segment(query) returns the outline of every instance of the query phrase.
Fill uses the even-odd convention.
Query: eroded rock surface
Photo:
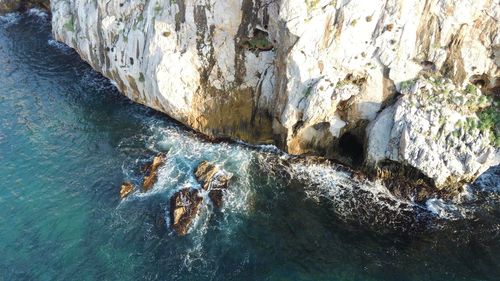
[[[385,107],[392,104],[403,82],[419,76],[422,71],[448,78],[458,88],[471,81],[483,84],[483,88],[500,90],[500,5],[494,0],[469,1],[465,0],[394,1],[382,0],[318,1],[288,0],[191,1],[183,0],[133,1],[52,0],[53,36],[74,48],[93,67],[114,81],[121,92],[133,100],[156,109],[197,130],[212,137],[232,137],[255,143],[273,143],[292,154],[315,154],[362,164],[365,155],[342,155],[343,151],[365,151],[368,141],[374,134],[366,135],[365,126],[376,119],[394,118],[411,113],[392,106],[380,112]],[[413,161],[422,157],[398,157],[394,155],[387,157],[421,169],[440,184],[448,180],[458,182],[452,178],[462,169],[472,178],[490,163],[482,160],[466,162],[474,164],[470,167],[452,167],[448,164],[433,166],[429,162]],[[440,145],[440,150],[426,149],[431,158],[443,158],[437,152],[468,144],[467,138],[456,138],[460,145],[450,141]],[[404,142],[402,133],[389,136],[392,142]],[[443,111],[445,106],[435,101],[432,108]],[[435,127],[440,120],[429,119],[428,126]],[[378,142],[389,141],[378,135]],[[475,151],[465,155],[479,155]]]
[[[223,191],[228,188],[228,184],[231,177],[229,173],[215,165],[210,163],[206,161],[202,161],[196,169],[195,174],[196,179],[199,181],[203,189],[209,191],[209,196],[211,200],[216,208],[221,208],[223,203]]]
[[[482,95],[478,89],[471,85],[465,88],[457,88],[447,79],[429,77],[417,79],[406,84],[406,88],[402,89],[402,97],[393,105],[385,109],[367,129],[368,134],[367,161],[376,164],[388,160],[414,167],[433,180],[437,187],[442,187],[472,181],[492,165],[498,165],[500,158],[496,145],[498,134],[492,126],[499,126],[480,113],[494,105],[499,110],[493,98]]]
[[[200,206],[204,199],[198,195],[198,190],[188,188],[184,188],[174,194],[170,200],[170,221],[172,227],[178,235],[186,235],[193,221],[196,217]]]
[[[123,199],[129,195],[133,192],[134,188],[133,184],[129,182],[125,182],[121,185],[120,194],[120,198]]]
[[[143,191],[147,191],[151,189],[154,184],[156,183],[158,176],[158,169],[165,163],[166,159],[166,154],[164,153],[159,153],[157,156],[156,155],[150,165],[146,167],[146,175],[143,182],[142,187]]]

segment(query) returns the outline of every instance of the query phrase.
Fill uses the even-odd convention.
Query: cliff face
[[[477,118],[479,112],[495,106],[493,97],[500,87],[500,6],[496,0],[461,1],[443,0],[410,1],[394,0],[352,1],[302,0],[154,0],[138,1],[51,0],[53,35],[72,47],[97,70],[116,82],[120,91],[133,100],[156,109],[209,136],[238,138],[253,143],[274,143],[292,154],[316,154],[356,163],[364,162],[372,166],[389,159],[415,167],[431,178],[439,185],[472,179],[499,160],[498,148],[494,148],[496,123],[480,130],[461,130],[458,121]],[[434,99],[433,93],[454,91],[458,99],[468,99],[471,91],[465,91],[470,82],[480,86],[484,93],[475,90],[474,95],[485,96],[480,105],[465,108],[444,98]],[[436,80],[454,89],[434,85]]]

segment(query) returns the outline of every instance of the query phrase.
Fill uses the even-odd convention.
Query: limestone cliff
[[[121,92],[133,100],[156,109],[209,136],[238,138],[253,143],[274,143],[290,153],[322,155],[358,164],[363,162],[372,166],[387,160],[402,162],[418,169],[441,185],[475,178],[490,165],[498,162],[498,148],[493,147],[498,133],[498,125],[490,122],[486,129],[470,132],[460,131],[449,137],[459,120],[463,121],[493,107],[493,116],[499,112],[494,99],[500,89],[500,6],[497,0],[428,0],[424,1],[382,0],[143,0],[117,1],[72,0],[51,0],[53,31],[55,38],[75,48],[86,61],[116,83]],[[456,86],[455,94],[467,100],[464,88],[473,83],[483,88],[474,94],[489,96],[483,104],[472,109],[454,108],[442,98],[434,99],[435,88],[427,86],[429,77],[447,78],[443,84]],[[406,94],[400,95],[410,80],[423,76]]]

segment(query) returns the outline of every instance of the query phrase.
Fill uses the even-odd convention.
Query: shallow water
[[[70,49],[51,39],[49,18],[41,12],[11,14],[0,18],[0,197],[0,280],[499,280],[500,272],[500,168],[494,169],[464,194],[463,203],[451,203],[434,199],[421,206],[392,197],[381,184],[353,180],[349,171],[342,167],[293,161],[271,146],[255,147],[237,143],[209,143],[165,116],[131,102],[119,94],[108,81],[93,71]],[[186,237],[178,237],[169,230],[168,198],[176,191],[186,186],[199,187],[192,174],[196,164],[205,159],[215,162],[234,175],[222,211],[215,211],[209,202],[204,204],[200,215]],[[140,183],[139,168],[161,150],[169,153],[167,164],[160,170],[158,182],[150,193],[136,192],[124,201],[119,200],[119,185],[125,180]]]

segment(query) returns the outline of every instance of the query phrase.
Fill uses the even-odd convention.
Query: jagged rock
[[[201,202],[202,204],[203,198],[198,195],[198,190],[188,188],[184,188],[174,194],[170,200],[170,219],[172,227],[178,235],[186,235],[192,222],[196,218]]]
[[[201,183],[203,189],[208,190],[211,181],[210,180],[213,176],[218,170],[216,166],[212,164],[211,164],[207,161],[202,161],[197,167],[195,171],[195,176],[197,180]]]
[[[474,87],[469,85],[465,89],[457,88],[447,79],[436,79],[431,77],[418,79],[410,82],[402,89],[403,95],[395,104],[385,109],[379,116],[367,129],[368,142],[367,149],[367,160],[373,167],[387,160],[415,168],[431,179],[438,188],[453,186],[460,187],[463,183],[472,181],[481,174],[489,167],[498,164],[500,160],[499,150],[495,146],[495,132],[487,127],[489,120],[482,120],[477,114],[485,108],[492,106],[491,102]]]
[[[221,208],[223,201],[223,190],[227,189],[228,185],[231,175],[224,170],[206,161],[202,161],[198,166],[195,171],[195,176],[202,186],[203,189],[209,191],[209,196],[213,203],[216,208]]]
[[[388,160],[386,160],[377,167],[373,180],[380,179],[390,192],[395,196],[399,198],[413,201],[420,204],[431,198],[452,199],[456,197],[462,190],[461,187],[450,189],[436,189],[432,180],[417,169],[413,167]]]
[[[132,183],[128,182],[124,182],[121,186],[120,193],[120,198],[123,199],[129,195],[133,191],[134,187]]]
[[[166,154],[164,153],[159,153],[157,156],[156,155],[150,165],[146,168],[146,172],[147,174],[144,178],[144,180],[142,186],[143,191],[147,191],[150,190],[157,180],[157,177],[158,169],[165,163],[166,159]]]

